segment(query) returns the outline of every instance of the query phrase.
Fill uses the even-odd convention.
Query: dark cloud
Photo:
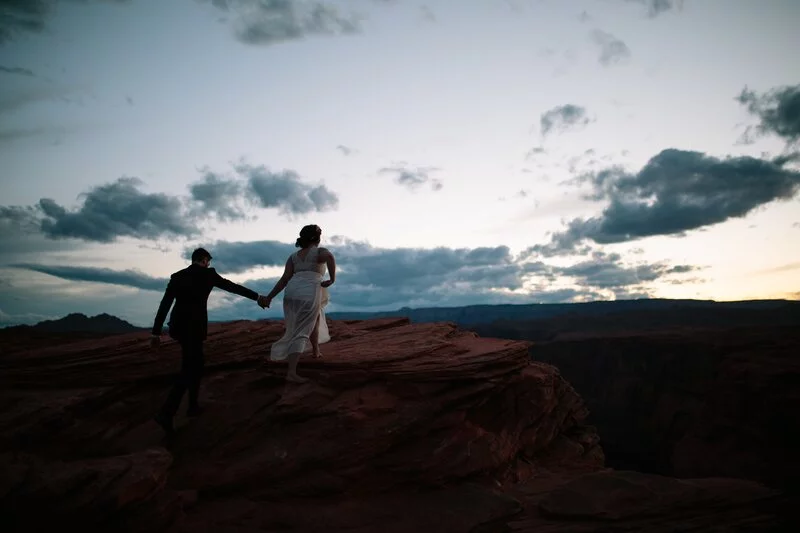
[[[0,129],[0,144],[9,144],[23,139],[42,138],[49,139],[52,145],[60,144],[67,133],[69,129],[57,127],[49,127],[21,128]]]
[[[29,69],[20,67],[8,67],[0,65],[0,73],[8,74],[25,76],[30,77],[36,77],[33,71]]]
[[[591,185],[593,191],[586,199],[608,201],[608,205],[599,216],[586,219],[574,219],[568,223],[565,230],[552,235],[550,244],[533,246],[530,251],[547,256],[573,252],[580,241],[590,240],[601,244],[623,242],[656,235],[678,235],[687,231],[745,216],[753,210],[775,200],[785,200],[794,197],[800,187],[800,172],[785,168],[785,160],[765,160],[744,156],[721,159],[697,152],[668,149],[655,156],[637,173],[629,173],[617,166],[581,176],[578,181]]]
[[[544,147],[535,147],[533,148],[532,148],[527,152],[525,156],[525,160],[529,160],[537,158],[535,157],[541,155],[542,155],[547,153]]]
[[[592,33],[592,39],[599,48],[599,52],[598,61],[604,66],[609,66],[623,62],[630,58],[631,52],[629,48],[624,42],[613,35],[596,28]]]
[[[800,85],[775,88],[765,93],[759,94],[745,87],[737,97],[737,101],[746,106],[749,112],[760,119],[759,124],[748,128],[744,136],[746,141],[758,135],[771,134],[777,135],[791,144],[800,140]]]
[[[626,265],[620,255],[595,252],[590,260],[567,267],[550,265],[540,261],[528,261],[526,254],[514,258],[507,246],[455,249],[442,247],[431,249],[409,248],[387,249],[341,238],[332,238],[330,248],[334,253],[340,270],[337,277],[336,305],[349,308],[395,308],[406,306],[462,305],[493,302],[582,301],[589,299],[607,298],[611,293],[616,297],[646,294],[647,284],[662,278],[694,272],[696,267],[685,265],[671,266],[664,263]],[[216,268],[223,274],[240,274],[259,267],[282,267],[291,253],[296,250],[292,245],[276,241],[240,242],[221,242],[203,245],[214,254]],[[248,281],[246,285],[262,292],[270,291],[277,278]],[[552,289],[556,281],[566,281],[576,286]],[[189,247],[183,253],[187,260],[193,247]]]
[[[649,264],[641,262],[627,265],[619,255],[596,252],[588,259],[569,266],[557,266],[513,256],[506,246],[455,249],[441,247],[433,249],[407,248],[387,249],[341,238],[332,238],[330,247],[335,253],[339,270],[332,292],[332,310],[398,309],[402,307],[458,306],[475,304],[572,302],[614,298],[632,298],[650,295],[652,281],[672,282],[698,269],[688,265]],[[214,254],[216,267],[223,276],[239,274],[261,267],[281,267],[296,247],[276,241],[244,242],[223,242],[204,245]],[[14,266],[69,280],[110,284],[160,292],[168,280],[150,276],[134,270],[116,271],[103,268],[48,265],[28,261]],[[265,317],[251,302],[219,293],[220,304],[210,311],[211,320]],[[274,277],[250,279],[241,284],[262,293],[270,291],[278,279]],[[278,303],[270,312],[274,315],[281,311]],[[184,255],[188,261],[191,246]]]
[[[0,0],[0,45],[12,40],[17,34],[26,33],[40,33],[45,30],[47,20],[54,11],[55,7],[60,3],[86,4],[95,3],[115,3],[120,4],[127,3],[129,0]]]
[[[569,129],[584,126],[590,123],[585,107],[570,104],[557,106],[547,111],[540,116],[540,123],[541,135],[544,136],[555,130],[561,132],[565,131]]]
[[[194,209],[195,216],[211,215],[222,221],[240,220],[246,217],[240,203],[244,187],[241,182],[234,179],[224,178],[213,172],[206,170],[204,176],[200,181],[190,184],[189,189],[191,198],[197,204]]]
[[[283,42],[302,39],[309,36],[354,34],[360,32],[360,18],[354,14],[343,14],[331,3],[319,1],[277,0],[210,0],[212,5],[225,13],[234,15],[235,19],[233,23],[236,36],[242,43],[254,45],[270,45]]]
[[[337,145],[336,149],[340,151],[343,155],[348,156],[350,155],[355,151],[351,148],[346,146],[339,144],[341,145]]]
[[[190,223],[180,198],[158,193],[144,193],[138,189],[142,182],[136,178],[124,177],[109,184],[95,187],[83,195],[83,204],[76,210],[71,211],[50,199],[44,198],[40,200],[39,207],[43,215],[41,223],[41,231],[50,238],[73,238],[99,242],[112,242],[118,237],[131,237],[143,239],[153,239],[161,237],[178,236],[188,237],[197,233],[197,228]]]
[[[420,14],[421,18],[426,21],[431,22],[437,22],[437,18],[435,13],[430,7],[423,5],[419,6]]]
[[[302,181],[294,171],[272,173],[263,166],[239,165],[236,169],[238,177],[229,178],[205,169],[202,179],[189,185],[189,197],[175,196],[159,193],[145,193],[140,190],[141,180],[131,177],[123,177],[109,184],[97,186],[80,195],[81,205],[74,209],[69,209],[48,198],[42,198],[35,207],[0,206],[0,240],[4,240],[3,228],[16,227],[23,223],[29,231],[35,227],[35,231],[51,239],[75,239],[104,243],[114,242],[119,237],[150,239],[197,236],[200,232],[200,226],[213,218],[222,222],[247,218],[243,203],[265,208],[276,208],[281,212],[290,216],[334,209],[338,206],[338,196],[323,185],[311,185]],[[5,236],[12,240],[25,238],[7,229]]]
[[[247,195],[258,207],[269,208],[277,208],[282,213],[289,216],[334,210],[338,207],[338,196],[322,184],[314,186],[303,182],[295,171],[285,170],[278,172],[273,172],[264,166],[237,165],[236,171],[247,179]]]
[[[430,177],[430,173],[441,170],[435,167],[413,167],[404,163],[400,163],[392,167],[386,167],[379,170],[379,174],[389,174],[393,175],[397,184],[404,186],[410,190],[417,190],[421,185],[430,184],[432,190],[437,191],[443,189],[443,183],[438,179]]]
[[[681,8],[683,4],[683,0],[624,0],[627,2],[641,4],[646,6],[648,15],[649,17],[653,18],[672,10]]]
[[[164,278],[155,278],[136,270],[128,270],[120,271],[104,268],[58,265],[48,265],[25,263],[11,265],[12,267],[29,270],[68,280],[100,283],[124,286],[153,291],[163,291],[166,287],[168,280]]]
[[[40,257],[43,253],[76,249],[75,244],[62,241],[55,241],[46,238],[40,233],[41,219],[41,212],[38,208],[15,206],[0,206],[0,250],[2,250],[2,263],[10,262],[32,257]]]
[[[269,266],[283,267],[287,259],[296,249],[295,245],[276,241],[238,242],[225,241],[186,247],[183,253],[183,257],[189,260],[194,249],[201,246],[209,250],[214,258],[214,266],[222,273],[236,274],[245,272],[254,268]]]
[[[567,267],[553,267],[553,272],[561,276],[567,276],[573,278],[579,286],[589,287],[597,289],[627,289],[633,286],[639,286],[673,274],[685,274],[699,269],[690,265],[679,265],[671,266],[665,263],[642,263],[631,266],[623,264],[621,255],[595,251],[590,259]],[[640,287],[639,292],[645,290]]]
[[[42,84],[30,85],[37,80],[33,80],[24,83],[31,86],[23,87],[7,85],[0,86],[0,114],[7,114],[18,110],[35,103],[47,101],[59,101],[68,102],[72,101],[65,89],[48,84]]]
[[[40,222],[40,213],[36,208],[27,206],[0,206],[0,234],[6,235],[20,232],[27,233],[34,232],[38,229]]]
[[[41,32],[45,27],[45,21],[56,1],[40,0],[0,0],[0,45],[12,39],[16,33],[27,32]]]

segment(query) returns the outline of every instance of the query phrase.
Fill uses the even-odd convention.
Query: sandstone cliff
[[[324,346],[325,359],[301,361],[301,372],[314,380],[304,385],[285,385],[285,365],[264,363],[267,346],[282,333],[282,325],[270,321],[226,323],[212,326],[207,344],[207,371],[201,398],[208,410],[198,419],[179,419],[176,438],[166,442],[151,417],[162,400],[178,363],[177,346],[168,344],[158,354],[147,351],[147,335],[131,334],[34,349],[17,349],[0,356],[0,511],[8,531],[36,531],[80,527],[82,531],[176,532],[337,531],[390,533],[412,531],[471,532],[518,531],[673,531],[677,529],[763,531],[782,523],[782,495],[753,482],[719,479],[684,481],[605,469],[596,431],[585,423],[588,412],[581,398],[554,366],[529,361],[527,343],[477,337],[448,323],[411,325],[404,318],[333,323],[333,342]]]
[[[586,401],[592,413],[591,422],[597,426],[610,463],[616,466],[681,477],[726,476],[756,480],[780,488],[796,488],[800,473],[796,437],[800,430],[800,331],[794,327],[745,327],[726,329],[701,329],[699,323],[697,328],[649,333],[633,332],[622,335],[591,335],[535,344],[530,351],[534,359],[556,365]]]

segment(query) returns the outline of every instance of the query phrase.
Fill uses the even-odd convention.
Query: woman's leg
[[[288,361],[287,381],[297,383],[303,383],[309,380],[307,378],[300,377],[297,373],[297,366],[299,358],[302,353],[296,352],[289,354]]]
[[[312,356],[315,358],[320,358],[322,355],[319,349],[319,318],[318,318],[312,331],[310,336],[310,340],[312,347]]]

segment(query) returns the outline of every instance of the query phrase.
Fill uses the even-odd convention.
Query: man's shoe
[[[168,435],[174,434],[173,420],[162,413],[158,413],[158,414],[154,416],[154,420],[164,431]]]
[[[204,408],[198,405],[196,406],[192,406],[187,409],[187,417],[196,417],[200,415],[204,412]]]

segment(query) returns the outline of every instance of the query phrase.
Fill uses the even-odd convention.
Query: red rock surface
[[[265,363],[268,346],[282,334],[282,324],[268,321],[213,324],[206,347],[207,370],[201,397],[207,412],[190,422],[179,416],[177,436],[167,443],[150,418],[163,399],[179,361],[177,347],[169,342],[157,354],[147,350],[147,335],[133,334],[5,353],[0,358],[0,513],[15,532],[79,526],[81,531],[180,532],[330,531],[373,532],[603,531],[611,521],[618,530],[636,530],[648,523],[661,532],[682,523],[764,528],[779,521],[775,507],[782,501],[776,493],[754,483],[727,480],[686,482],[602,469],[603,457],[595,430],[583,423],[588,413],[581,398],[552,365],[530,362],[526,342],[479,338],[448,323],[412,325],[402,319],[331,323],[333,342],[324,345],[324,360],[302,359],[299,371],[313,380],[300,386],[284,383],[285,364]],[[711,513],[714,520],[690,518]]]

